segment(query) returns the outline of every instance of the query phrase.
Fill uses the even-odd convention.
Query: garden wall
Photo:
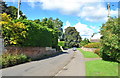
[[[8,53],[16,54],[14,53],[20,54],[24,54],[28,56],[29,57],[33,58],[37,58],[43,55],[48,54],[52,54],[56,53],[56,50],[51,48],[45,47],[7,47],[5,48]]]
[[[95,48],[88,48],[82,47],[81,49],[85,50],[83,51],[88,51],[93,52],[97,49]]]

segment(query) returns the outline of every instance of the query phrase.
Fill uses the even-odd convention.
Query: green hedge
[[[28,23],[31,25],[27,25],[28,30],[27,33],[26,39],[23,45],[25,46],[29,46],[40,47],[44,47],[49,46],[47,47],[52,46],[52,40],[53,36],[52,38],[53,31],[47,28],[48,27],[43,27],[38,24],[31,22]]]
[[[12,20],[12,18],[10,18],[10,16],[6,14],[2,14],[2,16],[4,20],[2,22],[3,26],[2,27],[3,31],[2,32],[5,42],[5,45],[8,46],[20,46],[25,47],[29,46],[36,47],[54,47],[56,48],[58,44],[58,32],[53,29],[51,29],[46,26],[41,26],[41,25],[34,22],[35,21],[25,19],[23,20],[20,19],[16,20]],[[7,18],[8,20],[8,21],[6,20]]]
[[[84,46],[84,47],[89,48],[98,48],[102,45],[100,44],[102,43],[96,42],[92,43],[89,43]]]

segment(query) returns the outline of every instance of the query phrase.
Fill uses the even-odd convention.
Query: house
[[[101,33],[96,33],[98,34],[94,34],[90,39],[90,42],[100,42],[100,37],[103,36],[99,34]]]

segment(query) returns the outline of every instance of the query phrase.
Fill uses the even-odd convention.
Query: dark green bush
[[[89,48],[98,48],[102,45],[101,44],[100,42],[96,42],[92,43],[89,43],[85,45],[84,46],[84,47]]]
[[[18,55],[19,54],[12,54],[6,53],[0,56],[0,67],[5,68],[6,67],[13,66],[17,64],[20,64],[26,62],[30,60],[26,55],[22,54]]]
[[[119,18],[113,18],[109,19],[105,24],[104,23],[101,29],[101,35],[102,33],[101,41],[102,47],[101,48],[101,52],[103,59],[109,58],[110,59],[115,60],[120,62],[120,26],[119,22],[120,20],[117,19]]]

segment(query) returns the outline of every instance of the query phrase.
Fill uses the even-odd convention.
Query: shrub
[[[102,33],[101,41],[102,47],[101,48],[101,52],[103,59],[106,59],[106,57],[111,59],[114,60],[119,61],[120,63],[120,23],[117,21],[120,21],[120,18],[112,18],[110,19],[104,24],[103,25],[101,28],[101,35]]]
[[[100,56],[101,56],[100,53],[101,55],[100,50],[99,48],[95,50],[94,53],[95,53]]]
[[[83,47],[90,48],[99,48],[101,45],[101,43],[97,42],[93,43],[89,43]]]
[[[26,62],[30,60],[27,56],[23,54],[18,54],[20,55],[16,54],[12,54],[6,53],[0,56],[0,66],[3,68],[10,66],[15,66],[13,65],[20,64]]]

